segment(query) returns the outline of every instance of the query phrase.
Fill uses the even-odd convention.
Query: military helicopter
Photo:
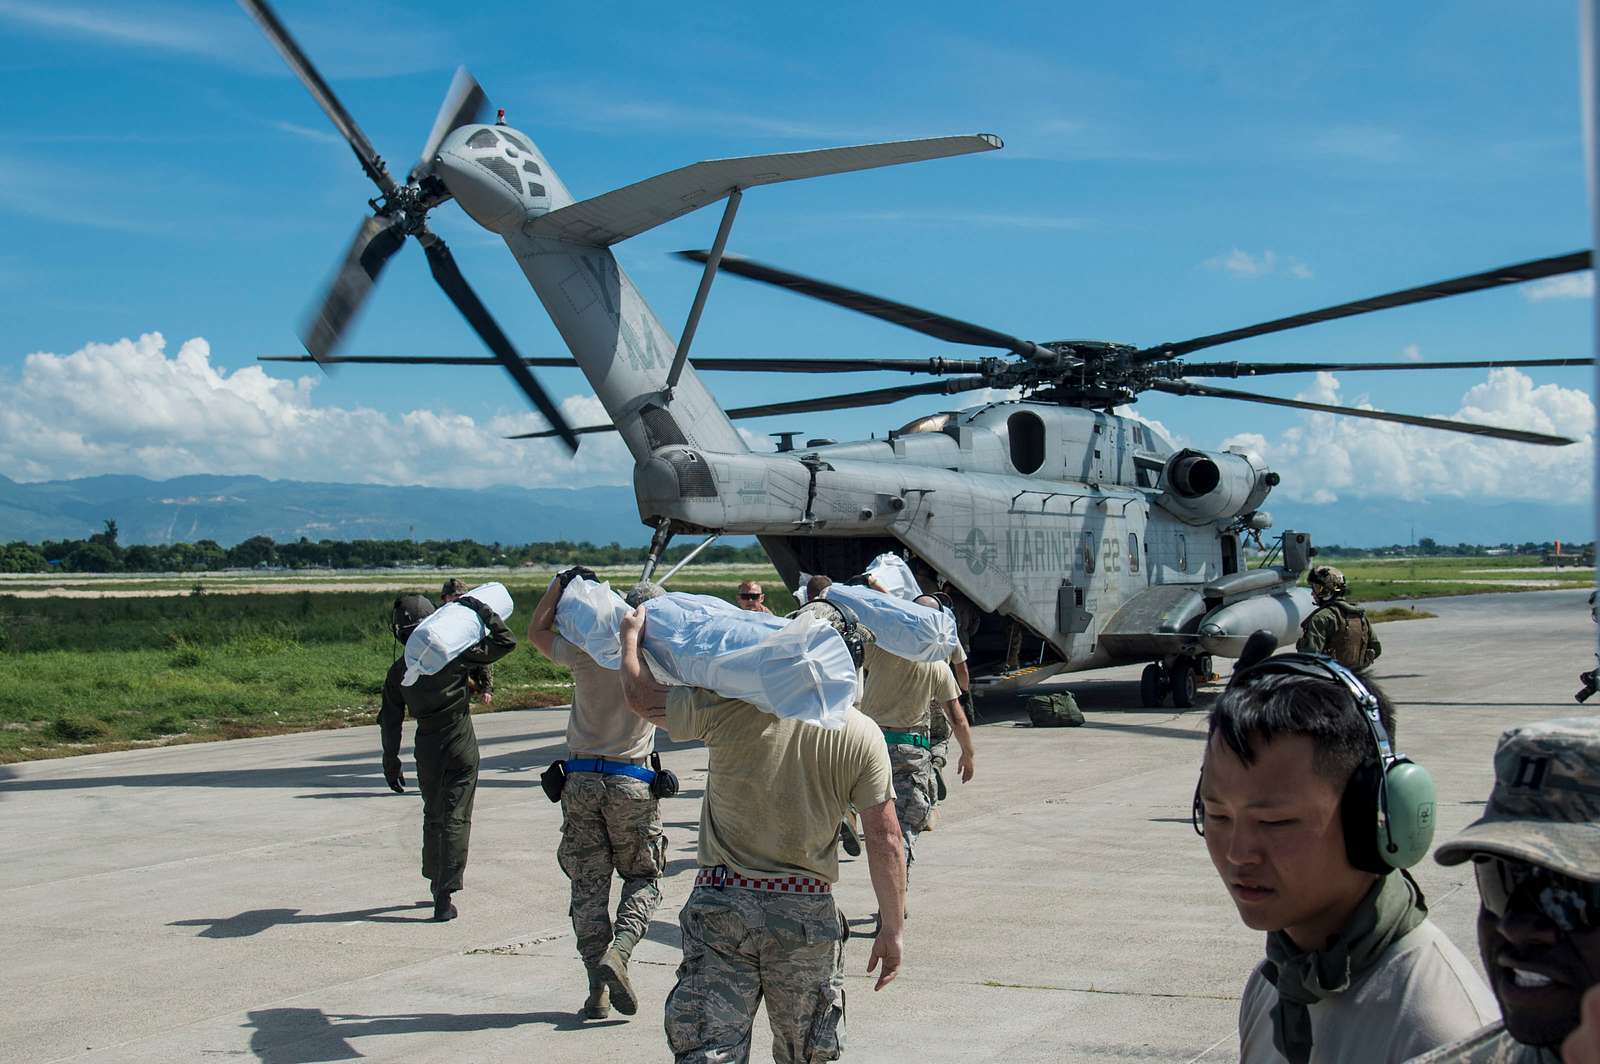
[[[1309,593],[1296,585],[1315,549],[1307,532],[1285,531],[1262,565],[1247,567],[1243,544],[1272,526],[1263,505],[1279,478],[1252,455],[1178,447],[1148,424],[1115,411],[1145,391],[1270,404],[1541,445],[1566,445],[1569,438],[1494,426],[1274,397],[1194,382],[1198,379],[1297,373],[1581,365],[1591,358],[1414,363],[1184,362],[1191,353],[1245,338],[1589,268],[1587,250],[1528,262],[1192,339],[1149,346],[1078,340],[1038,342],[725,254],[743,191],[756,185],[996,149],[1000,138],[984,134],[700,162],[585,200],[574,199],[530,137],[500,121],[486,125],[487,98],[471,76],[459,70],[408,180],[399,184],[264,0],[241,0],[349,143],[380,194],[301,336],[308,355],[265,356],[265,361],[503,366],[553,428],[516,438],[557,436],[575,450],[581,434],[618,431],[630,450],[640,518],[654,529],[646,577],[678,533],[705,536],[690,558],[723,534],[755,534],[790,587],[806,572],[848,579],[884,550],[903,553],[952,594],[971,647],[971,668],[979,690],[1017,689],[1056,674],[1146,661],[1141,687],[1146,704],[1192,705],[1211,655],[1237,656],[1249,634],[1263,627],[1290,641],[1310,608]],[[947,341],[1004,352],[975,359],[687,359],[708,292],[719,270],[789,289]],[[434,277],[492,352],[492,357],[339,356],[336,347],[386,262],[410,236],[422,243]],[[451,199],[505,241],[574,356],[523,358],[472,291],[425,216]],[[619,241],[722,199],[727,203],[710,250],[683,254],[704,267],[687,322],[675,344],[609,250]],[[1015,390],[1019,397],[921,417],[879,439],[842,443],[813,439],[800,448],[786,432],[776,453],[752,453],[734,427],[736,419],[863,407],[986,388]],[[940,378],[922,383],[722,410],[695,370],[794,374],[900,371]],[[606,424],[571,428],[529,370],[540,366],[578,366],[613,420]]]

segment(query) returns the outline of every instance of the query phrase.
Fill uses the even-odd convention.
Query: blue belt
[[[583,759],[581,760],[566,760],[565,765],[567,772],[588,772],[612,775],[621,775],[631,777],[649,783],[655,779],[656,772],[646,767],[625,762],[610,761],[603,759]]]

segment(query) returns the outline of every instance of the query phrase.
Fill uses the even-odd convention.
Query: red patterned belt
[[[728,887],[771,892],[803,894],[831,894],[831,884],[823,879],[797,875],[769,878],[750,878],[730,871],[722,865],[711,868],[702,868],[697,872],[695,887],[708,887],[720,890]]]

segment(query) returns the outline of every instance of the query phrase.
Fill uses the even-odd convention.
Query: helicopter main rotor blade
[[[926,395],[948,395],[987,387],[991,382],[985,377],[958,377],[924,384],[902,386],[732,409],[728,411],[729,418],[751,418],[811,412],[818,412],[889,404],[908,398]]]
[[[982,373],[984,363],[977,360],[955,360],[934,357],[927,359],[886,359],[720,358],[693,359],[693,365],[701,371],[756,372],[826,374],[887,371],[941,375]],[[399,356],[341,355],[322,358],[321,364],[497,366],[501,364],[497,358],[482,356]],[[574,368],[579,364],[572,358],[548,357],[526,357],[521,360],[526,366]],[[256,360],[268,362],[296,362],[319,361],[306,355],[264,355]]]
[[[1133,356],[1136,362],[1171,359],[1197,350],[1321,322],[1584,270],[1591,267],[1591,251],[1585,250],[1531,261],[1398,291],[1180,342],[1161,344],[1141,350]]]
[[[1151,383],[1151,389],[1174,395],[1230,399],[1397,423],[1439,430],[1511,441],[1549,446],[1563,446],[1577,442],[1570,438],[1467,422],[1394,413],[1264,395],[1178,381],[1158,381]]]
[[[1594,358],[1546,358],[1542,359],[1510,359],[1401,363],[1350,362],[1346,363],[1321,362],[1277,363],[1185,363],[1182,367],[1183,377],[1233,377],[1318,372],[1359,372],[1524,367],[1566,367],[1595,365]]]
[[[728,409],[725,414],[732,420],[737,420],[797,413],[825,411],[887,404],[922,395],[941,394],[954,394],[986,387],[989,382],[985,377],[957,378],[923,384],[821,397],[748,407]],[[580,435],[614,430],[615,426],[609,424],[581,427],[574,431]],[[550,431],[540,431],[507,437],[511,439],[546,438],[556,434]]]
[[[1003,348],[1025,357],[1032,357],[1040,349],[1033,342],[944,315],[798,274],[752,260],[729,254],[721,259],[720,270],[798,293],[880,319],[947,342],[976,346]],[[678,251],[679,258],[703,264],[710,255],[704,251]]]
[[[521,357],[466,281],[444,241],[425,229],[421,237],[431,270],[436,281],[540,413],[552,427],[552,434],[559,436],[574,453],[579,445],[576,436],[557,406],[531,373]]]
[[[442,102],[434,123],[410,177],[414,179],[429,170],[443,140],[460,125],[484,122],[488,118],[489,101],[481,87],[463,65],[456,70],[446,96]]]
[[[255,19],[269,39],[349,144],[368,176],[385,195],[395,193],[397,185],[371,143],[265,0],[239,0],[241,7]]]
[[[498,358],[491,356],[441,356],[435,357],[358,355],[352,356],[338,355],[320,360],[325,364],[406,365],[447,365],[496,367],[502,365]],[[528,367],[553,367],[576,368],[578,364],[573,358],[547,357],[525,357],[520,360]],[[257,361],[268,362],[297,363],[316,361],[309,356],[283,355],[257,356]]]
[[[366,299],[387,262],[404,245],[405,235],[393,220],[374,216],[366,218],[359,227],[336,274],[328,286],[314,312],[302,325],[301,338],[310,359],[325,367],[331,363],[329,357]]]

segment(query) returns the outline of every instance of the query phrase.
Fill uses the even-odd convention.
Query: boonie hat
[[[1600,718],[1570,718],[1547,721],[1511,729],[1502,734],[1494,757],[1496,782],[1482,817],[1435,851],[1435,860],[1446,866],[1457,865],[1480,853],[1535,864],[1583,881],[1600,882]]]

